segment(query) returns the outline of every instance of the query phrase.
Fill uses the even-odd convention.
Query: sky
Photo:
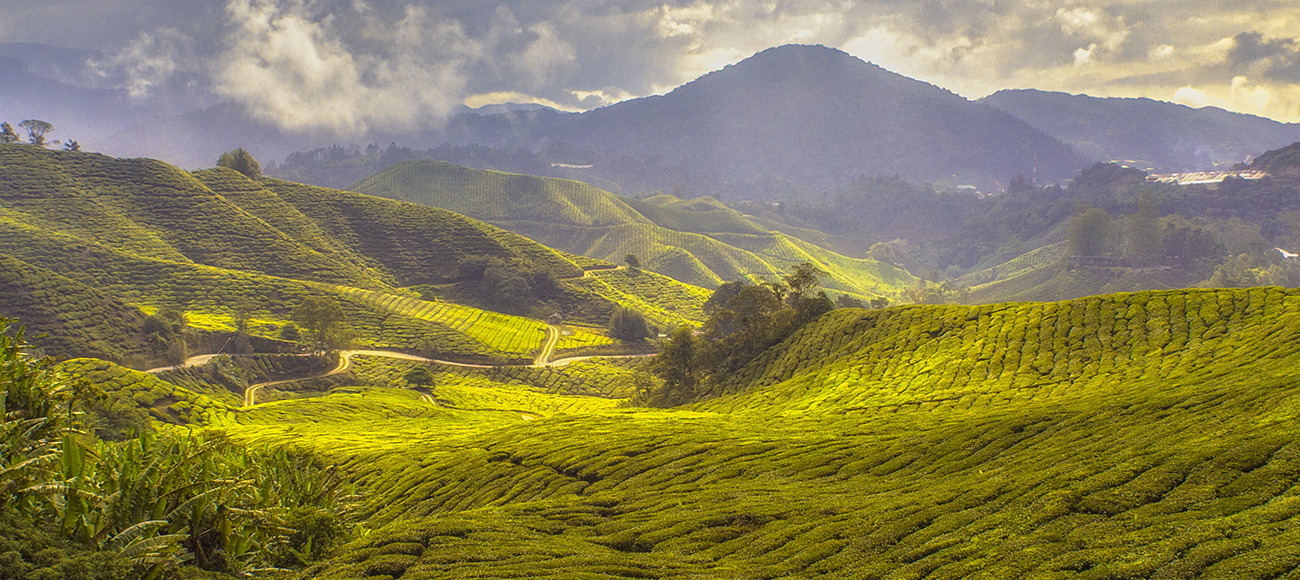
[[[1077,0],[790,0],[754,1],[447,0],[0,0],[0,42],[34,42],[94,50],[86,69],[143,101],[183,78],[219,99],[240,102],[257,116],[289,130],[348,132],[436,126],[454,106],[533,101],[568,110],[585,110],[630,98],[663,92],[769,47],[792,43],[826,45],[973,99],[1007,88],[1032,88],[1102,96],[1145,97],[1199,107],[1208,105],[1300,123],[1300,8],[1295,0]]]

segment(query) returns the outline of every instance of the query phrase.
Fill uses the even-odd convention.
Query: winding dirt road
[[[534,360],[533,367],[543,367],[547,365],[547,362],[553,352],[556,345],[560,337],[561,332],[559,328],[551,325],[547,325],[547,338],[539,354]]]

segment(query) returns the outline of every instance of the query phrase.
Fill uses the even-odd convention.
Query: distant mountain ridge
[[[1229,168],[1263,152],[1300,141],[1300,124],[1281,123],[1267,118],[1232,112],[1213,107],[1194,109],[1183,105],[1144,98],[1105,98],[1029,89],[998,91],[980,101],[1010,114],[1073,146],[1079,153],[1095,160],[1135,160],[1148,163],[1157,173]]]
[[[445,143],[538,151],[560,143],[588,153],[555,160],[582,166],[603,155],[625,156],[659,168],[649,177],[624,168],[596,175],[599,179],[666,191],[685,181],[709,181],[711,191],[735,197],[797,197],[840,187],[859,175],[897,173],[911,180],[994,189],[1017,175],[1032,173],[1036,161],[1042,179],[1066,179],[1086,164],[1069,147],[1011,115],[927,83],[904,77],[830,47],[790,45],[769,49],[661,95],[629,100],[584,113],[561,113],[551,109],[507,104],[454,115],[437,131],[357,136],[352,139],[381,143],[396,142],[411,147],[434,147]],[[191,167],[240,145],[262,158],[278,159],[291,152],[332,144],[337,139],[290,134],[256,121],[235,107],[228,105],[120,133],[112,145],[132,155],[157,155]]]
[[[820,46],[788,45],[765,50],[739,63],[707,74],[664,95],[630,100],[559,120],[537,136],[626,154],[694,159],[731,180],[766,175],[820,187],[836,187],[861,174],[897,173],[918,181],[970,180],[989,184],[1031,172],[1037,156],[1040,175],[1061,180],[1079,169],[1083,162],[1066,146],[1012,116],[924,82],[893,73],[838,50]]]

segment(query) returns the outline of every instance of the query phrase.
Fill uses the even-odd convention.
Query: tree
[[[407,383],[417,387],[423,387],[427,388],[433,386],[435,382],[434,375],[426,368],[421,366],[410,369],[403,374],[403,378]]]
[[[54,126],[50,123],[35,119],[30,119],[21,122],[19,126],[27,130],[29,134],[29,142],[34,145],[41,146],[45,146],[45,134],[53,130]]]
[[[81,151],[81,146],[78,141],[74,140],[68,140],[64,145],[64,151]]]
[[[846,294],[842,294],[837,297],[835,304],[836,308],[865,308],[867,307],[862,300],[852,297]]]
[[[702,306],[703,311],[707,316],[712,316],[722,309],[747,285],[745,281],[740,280],[724,283],[714,290],[710,297]]]
[[[1162,233],[1158,226],[1159,215],[1156,204],[1149,191],[1143,193],[1138,203],[1138,212],[1128,218],[1128,240],[1127,255],[1132,258],[1145,259],[1151,259],[1160,257],[1164,250],[1161,237]]]
[[[640,268],[640,263],[638,257],[630,253],[626,255],[624,260],[628,267],[635,270]]]
[[[16,133],[11,125],[7,122],[0,123],[0,144],[10,144],[19,142],[20,138]]]
[[[884,242],[877,242],[871,246],[867,253],[867,258],[873,260],[893,265],[896,259],[895,251],[892,246]]]
[[[341,306],[336,300],[320,299],[309,296],[295,309],[291,316],[293,321],[306,330],[315,347],[319,349],[338,349],[347,347],[356,336],[345,326],[346,316]]]
[[[692,329],[686,325],[675,330],[667,341],[664,341],[662,352],[651,360],[650,365],[653,372],[664,381],[664,388],[651,395],[646,402],[653,406],[670,406],[688,402],[696,396],[696,387],[699,380],[699,370],[697,364],[697,343]]]
[[[1112,225],[1110,216],[1104,211],[1097,208],[1084,206],[1080,208],[1071,219],[1068,228],[1067,254],[1074,256],[1098,256],[1103,255],[1110,251],[1111,246],[1110,242]]]
[[[639,341],[651,336],[646,320],[642,314],[632,309],[620,306],[613,311],[609,323],[609,336],[625,342]]]
[[[252,155],[242,148],[237,148],[236,150],[223,153],[219,158],[217,165],[219,167],[229,168],[239,172],[252,179],[258,179],[261,175],[261,167]]]
[[[282,326],[279,332],[279,339],[287,341],[296,342],[302,338],[298,326],[291,322]]]
[[[796,265],[793,271],[781,279],[789,289],[789,295],[788,299],[796,308],[804,300],[805,296],[811,293],[813,289],[820,285],[820,278],[828,274],[810,262],[805,261]]]
[[[879,296],[871,299],[869,303],[872,308],[878,310],[883,309],[889,307],[890,301],[887,297]]]

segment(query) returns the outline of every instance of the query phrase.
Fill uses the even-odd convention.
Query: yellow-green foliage
[[[491,385],[506,401],[482,397],[484,411],[426,405],[422,417],[417,394],[336,395],[338,402],[294,401],[283,417],[232,429],[234,437],[267,442],[283,437],[342,460],[367,490],[364,514],[375,531],[313,574],[320,578],[549,577],[773,578],[780,577],[980,578],[1147,577],[1279,578],[1300,567],[1300,438],[1294,428],[1300,401],[1300,292],[1261,288],[1248,290],[1154,292],[1045,304],[834,311],[797,333],[737,377],[736,392],[686,409],[584,409],[523,421],[533,402]],[[332,423],[294,424],[314,409],[340,408]],[[442,373],[449,399],[469,386]]]
[[[435,284],[453,281],[458,263],[467,256],[480,256],[522,261],[550,270],[561,278],[581,275],[581,269],[556,251],[500,228],[441,209],[272,179],[262,179],[257,184],[274,193],[332,234],[337,246],[365,256],[380,265],[403,285]]]
[[[662,275],[643,270],[620,269],[589,272],[587,277],[570,281],[574,285],[581,287],[620,305],[640,312],[651,322],[663,328],[674,328],[683,324],[700,325],[706,318],[701,308],[711,295],[710,290],[682,283]]]
[[[620,399],[626,399],[632,395],[635,375],[639,372],[640,359],[596,358],[558,367],[507,366],[488,368],[475,368],[394,360],[381,357],[358,356],[353,358],[352,376],[355,384],[374,387],[415,388],[402,378],[403,373],[417,366],[424,366],[435,373],[433,392],[441,393],[441,385],[454,383],[480,386],[484,388],[522,388],[543,394]]]
[[[574,326],[566,325],[560,328],[561,335],[555,346],[555,354],[550,357],[553,361],[561,351],[608,345],[613,345],[613,339],[598,333]]]
[[[334,290],[345,296],[351,297],[382,311],[389,311],[421,320],[433,322],[461,333],[495,351],[514,354],[526,353],[540,347],[546,335],[546,325],[536,320],[475,309],[442,302],[430,302],[395,294],[337,286]]]
[[[488,221],[554,248],[619,264],[628,253],[637,255],[645,268],[687,283],[709,288],[747,276],[777,277],[802,261],[811,261],[830,272],[826,287],[859,295],[892,294],[916,282],[913,277],[900,269],[878,262],[848,258],[796,238],[770,231],[710,198],[682,201],[663,197],[646,202],[622,198],[580,182],[471,169],[434,161],[407,161],[351,186],[354,191],[440,207]]]
[[[40,330],[41,336],[32,338],[33,343],[43,348],[48,355],[59,357],[82,355],[122,362],[126,359],[140,359],[146,350],[141,335],[142,312],[92,287],[0,253],[0,313],[23,313],[21,323]]]
[[[0,180],[0,199],[6,199],[6,214],[39,228],[63,232],[87,240],[94,240],[143,256],[173,261],[184,261],[286,277],[356,284],[369,279],[362,271],[304,246],[234,205],[185,172],[154,159],[114,159],[103,155],[48,151],[38,148],[8,147],[0,149],[0,166],[5,167],[5,179]]]
[[[223,392],[199,392],[167,382],[151,374],[133,370],[102,360],[83,358],[60,362],[60,369],[74,379],[83,379],[108,395],[125,401],[129,400],[148,409],[153,418],[162,422],[183,425],[222,425],[230,419],[232,397]]]
[[[232,333],[236,309],[253,308],[251,334],[274,338],[296,304],[307,296],[330,297],[326,283],[391,293],[397,283],[448,281],[461,258],[469,256],[500,258],[522,268],[541,268],[562,277],[579,277],[583,271],[564,255],[507,231],[444,210],[268,179],[254,181],[227,168],[191,173],[152,160],[121,160],[93,154],[49,151],[31,147],[0,147],[0,200],[0,255],[5,257],[7,299],[0,312],[46,328],[50,353],[62,356],[97,356],[142,366],[165,354],[143,344],[137,309],[185,311],[196,330]],[[496,316],[476,311],[475,338],[450,327],[345,297],[343,307],[363,346],[430,350],[446,356],[472,359],[523,354],[539,346],[543,335],[537,322],[513,328]],[[608,309],[608,303],[595,295],[565,296],[575,311]]]

